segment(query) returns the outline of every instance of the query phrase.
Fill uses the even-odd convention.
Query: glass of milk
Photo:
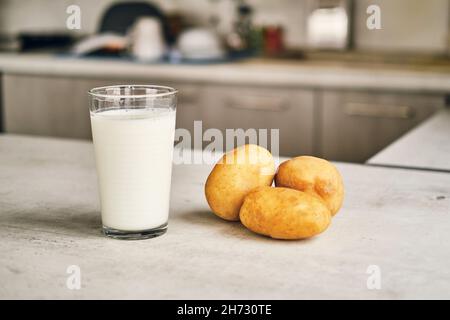
[[[106,236],[121,239],[143,239],[155,237],[163,234],[167,231],[174,140],[177,90],[168,87],[149,85],[120,85],[94,88],[89,91],[90,101],[90,114],[99,186],[103,231]]]

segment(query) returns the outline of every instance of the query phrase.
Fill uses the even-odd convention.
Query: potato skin
[[[226,220],[235,221],[239,221],[239,211],[245,196],[252,190],[261,186],[268,186],[272,185],[275,171],[275,166],[273,158],[270,152],[266,149],[260,146],[247,144],[237,148],[225,154],[222,158],[215,166],[208,177],[205,186],[205,195],[208,203],[212,211],[218,216]]]
[[[300,156],[284,162],[279,166],[275,179],[275,185],[278,187],[285,187],[295,189],[321,198],[330,210],[332,217],[338,212],[342,205],[344,197],[344,187],[341,175],[335,166],[326,160],[310,156]]]
[[[284,239],[288,240],[301,239],[312,237],[326,230],[330,223],[331,219],[331,215],[329,210],[323,202],[319,199],[306,193],[292,189],[276,187],[260,187],[247,195],[241,208],[240,213],[240,219],[244,226],[256,233],[268,236],[277,239]]]

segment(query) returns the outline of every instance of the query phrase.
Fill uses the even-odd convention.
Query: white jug
[[[131,48],[132,55],[139,60],[144,61],[156,61],[162,58],[166,51],[166,47],[163,35],[161,24],[158,19],[150,17],[142,17],[135,22],[130,32]]]

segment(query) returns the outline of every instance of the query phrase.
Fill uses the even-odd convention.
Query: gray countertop
[[[450,172],[450,109],[445,109],[440,111],[429,119],[403,136],[374,156],[368,160],[368,164],[412,168],[421,169],[438,170]]]
[[[104,238],[100,232],[100,215],[92,145],[88,142],[9,135],[0,135],[0,279],[0,298],[182,298],[186,299],[243,298],[291,299],[308,298],[391,298],[395,299],[418,298],[450,298],[450,177],[448,173],[416,171],[337,163],[346,184],[346,199],[343,207],[325,233],[313,239],[302,241],[278,241],[255,235],[237,223],[226,222],[214,216],[209,210],[203,195],[203,184],[211,168],[207,165],[174,165],[169,232],[158,238],[142,241],[122,241]],[[66,286],[68,265],[78,265],[81,270],[81,290],[69,290]],[[377,265],[381,273],[381,290],[367,289],[368,268]]]
[[[256,59],[250,59],[239,62],[234,62],[204,65],[198,65],[144,64],[131,61],[115,59],[83,59],[45,54],[11,54],[1,53],[0,58],[0,72],[19,74],[63,76],[90,78],[100,78],[144,80],[201,82],[228,84],[239,84],[296,87],[294,86],[357,89],[392,90],[422,92],[434,92],[445,93],[450,92],[450,64],[447,68],[440,66],[431,67],[409,66],[395,66],[387,64],[359,64],[306,60],[292,61]]]

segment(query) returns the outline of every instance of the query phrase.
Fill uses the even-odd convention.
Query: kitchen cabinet
[[[83,80],[70,78],[5,74],[3,78],[3,105],[4,127],[6,132],[13,133],[87,139],[91,137],[87,91],[94,86],[105,85],[111,82],[100,80]]]
[[[315,122],[314,115],[314,90],[256,87],[246,86],[203,86],[201,90],[187,92],[189,102],[185,103],[182,93],[178,126],[190,129],[194,120],[202,120],[203,131],[210,128],[219,129],[225,138],[227,129],[257,129],[256,134],[261,134],[267,138],[267,145],[273,148],[272,143],[279,143],[279,154],[284,155],[312,154],[313,150]],[[271,129],[279,130],[279,140],[271,139]],[[266,129],[267,133],[257,130]]]
[[[320,128],[319,136],[320,154],[326,158],[340,161],[363,162],[395,140],[404,133],[428,117],[445,104],[444,96],[440,95],[417,94],[411,93],[405,94],[395,93],[352,91],[334,91],[330,90],[322,93],[319,100],[320,120]]]
[[[91,129],[90,125],[88,92],[91,88],[117,84],[134,84],[143,82],[130,79],[126,80],[73,78],[61,77],[4,74],[2,78],[3,106],[4,128],[6,132],[13,133],[85,139],[91,139]],[[162,83],[157,81],[154,83]]]
[[[202,120],[205,112],[207,108],[204,106],[206,105],[205,86],[200,85],[196,84],[190,84],[170,83],[169,85],[173,87],[178,89],[177,103],[176,126],[178,128],[183,128],[188,130],[193,138],[194,130],[194,121]]]
[[[267,140],[270,147],[270,129],[279,129],[279,154],[283,156],[294,156],[304,154],[321,156],[331,160],[358,162],[364,162],[369,158],[440,108],[445,105],[444,94],[399,93],[401,92],[325,89],[293,87],[270,87],[262,85],[245,85],[217,84],[183,81],[164,81],[155,78],[144,81],[132,78],[124,79],[79,78],[73,77],[18,74],[4,74],[1,81],[3,98],[3,127],[5,132],[61,137],[91,139],[87,91],[93,87],[123,83],[155,83],[176,87],[179,91],[177,117],[177,128],[186,128],[191,134],[191,146],[194,139],[194,121],[202,120],[201,136],[208,128],[217,128],[225,137],[227,129],[267,129]],[[203,146],[208,145],[210,141],[204,141]]]
[[[155,80],[150,82],[173,86],[179,90],[177,117],[177,127],[189,130],[193,140],[194,134],[194,120],[202,121],[202,133],[209,128],[217,128],[225,134],[225,129],[243,128],[268,129],[268,141],[270,141],[270,129],[279,129],[280,153],[284,155],[294,155],[302,153],[311,153],[313,149],[314,111],[314,91],[293,89],[275,89],[260,87],[211,86],[202,84],[173,82],[167,83]],[[3,78],[5,132],[85,139],[91,138],[87,91],[92,87],[123,83],[142,83],[142,81],[92,79],[38,76],[6,74]]]

